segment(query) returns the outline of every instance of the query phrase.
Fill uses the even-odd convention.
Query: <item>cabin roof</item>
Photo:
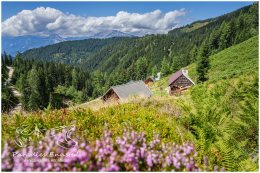
[[[190,79],[186,73],[184,73],[184,70],[180,70],[178,71],[172,75],[169,79],[168,85],[169,84],[170,85],[171,84],[175,81],[181,76],[183,75],[195,85],[195,83]]]
[[[150,77],[147,77],[145,81],[149,79],[150,79],[154,81],[155,81],[154,77],[152,76],[148,76]]]
[[[105,93],[103,97],[112,89],[117,95],[120,99],[125,99],[131,96],[133,96],[138,95],[136,96],[150,97],[152,94],[150,90],[145,84],[144,82],[140,80],[141,81],[131,81],[125,84],[121,85],[113,86]]]

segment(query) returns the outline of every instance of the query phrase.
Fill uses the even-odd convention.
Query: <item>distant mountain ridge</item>
[[[89,36],[74,37],[70,37],[66,38],[66,41],[80,40],[89,39],[103,39],[117,37],[137,37],[137,36],[122,32],[115,30],[109,30],[107,31],[99,32]]]
[[[2,36],[2,51],[4,51],[14,56],[18,51],[23,52],[30,49],[37,48],[53,44],[59,43],[64,41],[79,40],[94,38],[101,39],[116,37],[136,37],[136,36],[122,32],[116,30],[112,30],[110,31],[101,32],[88,36],[76,37],[72,37],[64,38],[57,34],[52,34],[48,36],[30,36],[32,35],[24,36],[13,37],[11,36]]]
[[[43,37],[37,36],[22,36],[16,37],[6,36],[2,36],[2,51],[4,51],[14,56],[19,50],[20,53],[33,48],[37,48],[40,47],[65,41],[65,39],[56,34],[53,34],[49,36],[41,36]]]
[[[120,37],[136,37],[133,35],[129,34],[115,30],[113,30],[111,31],[101,32],[97,33],[90,37],[88,38],[105,38]]]

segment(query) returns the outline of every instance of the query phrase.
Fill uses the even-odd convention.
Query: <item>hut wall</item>
[[[148,79],[143,82],[148,85],[154,82],[151,78],[148,78]]]
[[[103,100],[106,102],[112,102],[120,100],[119,99],[119,97],[117,95],[114,91],[115,90],[111,90],[104,96]]]
[[[185,87],[192,86],[193,84],[193,83],[183,75],[180,76],[180,77],[171,84],[170,85],[171,91],[174,91],[179,88],[183,88]]]

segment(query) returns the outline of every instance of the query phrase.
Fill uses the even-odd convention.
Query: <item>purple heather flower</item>
[[[102,138],[90,143],[83,141],[77,145],[73,145],[73,141],[78,144],[78,141],[74,141],[73,138],[68,139],[64,138],[64,133],[56,133],[56,131],[47,131],[44,139],[38,142],[37,145],[32,144],[25,148],[13,150],[8,143],[5,143],[2,153],[2,170],[5,171],[87,171],[118,171],[122,170],[131,171],[160,171],[167,170],[182,171],[182,167],[187,171],[200,171],[195,161],[195,157],[197,154],[192,144],[177,145],[173,143],[162,143],[157,134],[151,142],[146,142],[145,134],[136,132],[128,129],[124,131],[123,135],[114,140],[112,138],[112,133],[107,130],[106,129]],[[73,147],[66,149],[57,145],[56,141],[62,142],[66,141],[68,146],[72,145]],[[45,156],[41,158],[41,153],[46,153],[50,155],[50,157]],[[64,162],[53,162],[52,159],[59,159]],[[35,162],[29,162],[30,159],[36,159]],[[70,138],[74,130],[71,130],[69,136]],[[13,152],[15,152],[15,157],[13,157]]]

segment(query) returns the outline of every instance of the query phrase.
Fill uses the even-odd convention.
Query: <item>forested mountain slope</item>
[[[243,8],[233,12],[216,18],[195,22],[184,27],[173,30],[164,35],[150,35],[139,38],[128,38],[96,39],[77,41],[73,41],[65,42],[37,49],[33,49],[21,54],[24,59],[35,59],[47,61],[63,62],[79,66],[90,71],[95,70],[99,70],[104,73],[111,73],[111,76],[116,76],[116,78],[128,81],[130,79],[137,79],[144,78],[153,71],[151,69],[161,69],[162,60],[165,58],[170,65],[170,70],[165,70],[166,76],[170,71],[174,71],[191,63],[196,61],[200,49],[203,42],[209,45],[212,54],[238,43],[244,41],[258,33],[258,3]],[[134,72],[140,70],[136,68],[144,64],[144,70],[141,75]],[[115,85],[126,81],[114,81]]]
[[[239,44],[226,49],[220,52],[209,57],[210,63],[210,68],[208,72],[208,80],[211,84],[212,83],[216,81],[224,79],[228,79],[237,77],[241,75],[258,75],[258,61],[259,63],[258,54],[258,47],[259,47],[258,43],[259,39],[257,35]],[[197,76],[196,65],[197,64],[193,63],[186,68],[189,69],[189,74],[194,81],[197,81]]]
[[[190,137],[195,141],[201,157],[207,153],[209,165],[216,164],[224,166],[226,170],[254,171],[258,169],[258,135],[258,101],[259,97],[258,90],[258,79],[259,59],[258,44],[259,40],[258,35],[239,44],[226,49],[210,57],[209,62],[208,81],[201,83],[197,82],[198,75],[196,69],[197,64],[194,63],[184,68],[189,70],[189,75],[197,84],[181,95],[168,96],[164,90],[162,95],[160,88],[164,88],[168,86],[168,82],[169,76],[153,84],[150,88],[154,94],[153,98],[157,101],[164,104],[164,108],[158,108],[158,111],[164,112],[167,106],[168,111],[176,115],[181,114],[177,121],[187,130],[191,133],[194,138]],[[181,110],[175,107],[181,106]],[[237,160],[236,164],[233,160]]]
[[[97,140],[102,136],[103,131],[109,129],[113,134],[111,141],[117,141],[117,137],[124,135],[124,129],[130,128],[145,135],[148,148],[158,147],[158,143],[163,145],[173,143],[180,145],[188,142],[198,151],[189,158],[203,171],[258,171],[259,149],[259,132],[258,103],[259,99],[258,82],[258,64],[259,60],[258,47],[258,3],[232,13],[213,19],[197,22],[185,27],[174,30],[165,35],[153,35],[140,38],[127,38],[98,40],[94,39],[75,42],[66,42],[28,51],[26,53],[17,55],[14,62],[9,63],[7,54],[3,56],[2,80],[6,80],[7,74],[6,66],[12,65],[15,70],[12,82],[22,93],[22,104],[28,113],[16,113],[13,117],[3,112],[2,119],[3,127],[2,131],[3,165],[2,170],[9,171],[14,170],[22,164],[25,159],[17,161],[12,152],[29,151],[31,147],[26,147],[22,149],[13,143],[17,136],[17,129],[21,128],[21,123],[25,128],[27,134],[32,134],[32,144],[37,144],[43,137],[48,136],[46,131],[58,127],[75,126],[75,136],[80,140],[85,139],[89,145],[98,144]],[[109,86],[143,78],[159,70],[163,73],[163,78],[151,86],[153,96],[148,99],[136,99],[131,102],[102,108],[94,111],[90,109],[87,104],[81,107],[70,106],[70,102],[79,103],[94,99],[103,94]],[[132,162],[121,163],[119,155],[136,156],[139,151],[139,142],[133,143],[138,137],[135,133],[131,133],[133,138],[128,141],[135,146],[122,153],[119,147],[112,146],[110,140],[110,134],[104,135],[105,139],[100,144],[105,148],[111,147],[114,152],[105,156],[109,158],[118,159],[118,171],[134,171],[131,165],[138,165],[141,171],[188,171],[188,167],[172,165],[164,167],[165,163],[174,162],[176,154],[170,150],[172,161],[157,160],[162,152],[151,153],[146,152],[145,156]],[[182,67],[188,69],[190,77],[197,83],[180,95],[169,96],[164,89],[168,86],[169,75]],[[67,166],[60,169],[65,171],[72,170],[86,171],[91,169],[91,165],[96,163],[98,158],[104,150],[98,149],[93,151],[90,158],[88,154],[81,154]],[[48,138],[45,147],[39,147],[35,146],[36,151],[58,151],[51,141],[59,141],[54,134],[54,138]],[[45,164],[41,167],[39,161],[34,164],[26,164],[26,170],[46,170]],[[12,95],[8,90],[2,88],[5,94],[2,99],[9,101],[8,97]],[[205,69],[205,81],[201,81],[201,72],[199,67]],[[122,141],[122,145],[128,149],[131,145]],[[108,160],[102,159],[102,165],[107,166]],[[46,169],[50,171],[58,165]],[[104,104],[97,101],[92,104]],[[68,66],[72,64],[79,67]],[[204,61],[206,68],[202,66]],[[159,143],[157,133],[160,137]],[[183,150],[182,154],[188,151]]]
[[[66,110],[52,110],[48,108],[43,111],[34,112],[26,115],[16,114],[16,116],[10,116],[3,114],[2,122],[5,127],[2,133],[2,140],[9,142],[15,137],[16,128],[21,124],[32,129],[38,128],[43,129],[50,129],[59,126],[67,126],[73,123],[76,127],[75,133],[90,142],[96,141],[102,134],[104,126],[113,132],[115,138],[123,134],[125,128],[130,126],[134,130],[138,132],[145,132],[148,142],[151,142],[155,133],[159,134],[161,139],[164,143],[171,142],[182,144],[186,142],[194,144],[197,151],[195,159],[198,166],[208,171],[256,171],[259,169],[258,162],[258,127],[258,36],[256,36],[222,51],[209,57],[209,61],[210,65],[208,73],[208,81],[202,83],[198,83],[181,95],[177,95],[171,96],[154,94],[150,99],[142,100],[136,100],[129,103],[112,106],[94,111],[87,108],[89,107],[73,108]],[[158,86],[167,86],[168,77],[165,77],[159,81],[154,83],[152,87],[153,92],[158,91]],[[194,63],[186,67],[189,71],[189,75],[195,80],[199,77],[196,71],[196,64]],[[32,72],[28,72],[31,79],[32,80]]]
[[[151,35],[138,38],[124,38],[94,39],[64,42],[37,49],[33,49],[22,54],[17,55],[14,62],[14,72],[13,83],[24,93],[23,102],[31,105],[27,108],[33,110],[38,108],[42,109],[53,103],[55,108],[64,105],[59,102],[65,102],[72,100],[77,103],[91,100],[100,96],[111,86],[128,82],[130,80],[141,80],[152,74],[161,71],[163,77],[168,75],[192,63],[198,63],[202,57],[203,52],[208,54],[204,58],[214,55],[222,50],[234,45],[238,44],[258,34],[258,3],[245,7],[234,12],[220,17],[203,21],[199,21],[187,26],[172,31],[164,35]],[[59,98],[56,104],[54,98]],[[68,67],[72,64],[77,67]],[[245,60],[237,61],[241,63]],[[192,70],[196,72],[196,67]]]
[[[76,40],[74,41],[67,41],[51,45],[46,46],[41,48],[37,48],[29,50],[22,54],[22,56],[26,59],[36,59],[40,60],[45,61],[59,62],[73,65],[77,65],[82,63],[82,60],[86,59],[91,56],[95,54],[104,47],[108,47],[113,44],[115,44],[124,40],[128,41],[132,39],[128,38],[119,37],[119,38],[97,39]]]
[[[213,84],[217,81],[225,80],[235,78],[242,76],[247,76],[249,77],[258,75],[258,65],[259,61],[258,48],[258,43],[259,39],[257,35],[239,44],[235,45],[209,57],[209,68],[207,76],[209,80],[205,83]],[[198,74],[196,69],[197,67],[197,63],[192,63],[183,69],[187,69],[189,77],[196,83],[199,84],[198,78]],[[165,88],[168,86],[168,80],[169,76],[163,78],[151,86],[154,93],[160,94],[160,87]],[[166,93],[163,94],[166,95]]]

